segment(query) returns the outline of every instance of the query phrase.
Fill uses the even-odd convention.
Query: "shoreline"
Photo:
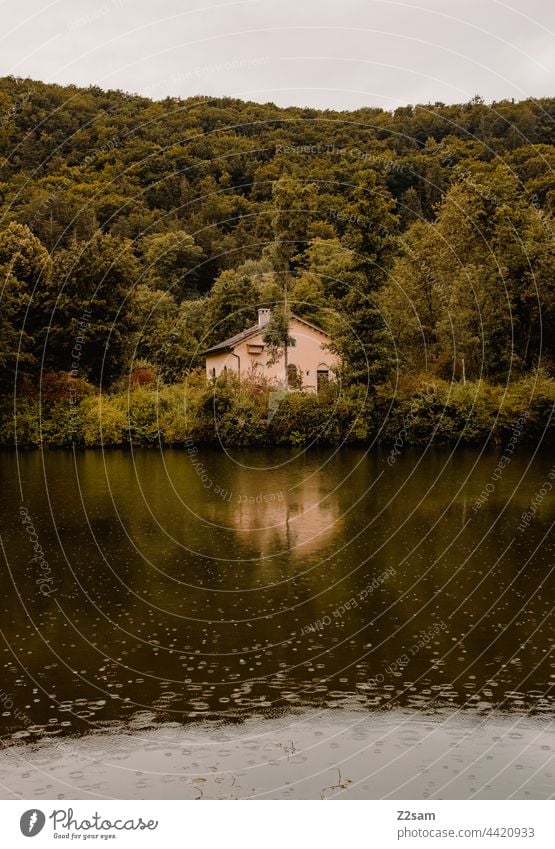
[[[390,466],[407,448],[434,445],[483,447],[489,444],[503,445],[509,455],[526,443],[533,445],[554,443],[555,380],[548,378],[524,378],[505,387],[479,382],[464,383],[434,379],[434,394],[419,391],[427,382],[427,375],[421,375],[401,387],[385,384],[368,389],[361,385],[333,386],[324,394],[292,392],[284,397],[277,408],[270,410],[270,392],[260,392],[252,385],[226,379],[211,385],[197,374],[182,383],[129,387],[101,395],[92,385],[78,398],[61,378],[51,396],[24,395],[12,400],[0,397],[0,448],[46,447],[180,447],[193,454],[199,447],[218,446],[225,448],[270,448],[287,447],[304,450],[317,446],[336,448],[348,445],[363,447],[380,446],[391,450]]]

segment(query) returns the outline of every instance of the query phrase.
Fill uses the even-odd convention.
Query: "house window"
[[[302,382],[302,377],[299,369],[295,364],[289,363],[287,368],[288,382],[288,387],[291,389],[297,389],[301,388]]]
[[[212,378],[215,379],[216,377],[216,369],[214,366],[211,370],[212,374]]]
[[[288,347],[296,347],[297,340],[295,339],[297,338],[289,337]]]

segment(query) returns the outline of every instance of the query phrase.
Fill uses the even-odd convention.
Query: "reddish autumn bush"
[[[43,372],[41,376],[40,384],[34,387],[34,391],[25,394],[40,398],[45,402],[67,401],[71,398],[72,400],[77,401],[96,392],[95,388],[84,378],[72,376],[69,372]]]

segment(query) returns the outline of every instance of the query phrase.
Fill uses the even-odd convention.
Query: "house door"
[[[317,371],[317,391],[319,392],[324,390],[328,387],[329,383],[329,368],[319,367]]]
[[[299,369],[295,364],[289,363],[287,368],[288,388],[291,389],[301,389],[302,381]]]

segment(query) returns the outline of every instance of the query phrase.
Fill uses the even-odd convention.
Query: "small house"
[[[320,391],[333,377],[338,364],[338,357],[329,350],[331,339],[327,333],[316,325],[292,314],[289,321],[289,343],[286,357],[282,356],[272,363],[270,351],[264,340],[265,328],[271,317],[271,309],[258,309],[258,323],[206,350],[206,372],[208,379],[215,379],[224,372],[230,372],[241,378],[248,377],[255,378],[259,375],[278,386],[286,386],[290,389],[301,389],[309,391]]]

